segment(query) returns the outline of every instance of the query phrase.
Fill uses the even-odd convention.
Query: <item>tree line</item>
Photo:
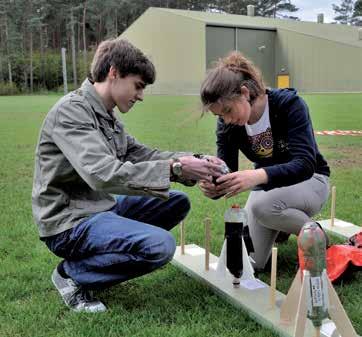
[[[159,7],[190,10],[220,12],[243,15],[247,15],[247,5],[251,4],[255,6],[255,15],[266,17],[288,18],[298,20],[294,15],[299,9],[288,0],[138,0],[0,0],[0,94],[10,94],[20,92],[32,92],[40,90],[56,90],[61,87],[63,80],[60,48],[67,48],[67,59],[68,77],[73,87],[77,87],[87,74],[91,58],[98,43],[104,39],[118,36],[125,30],[149,7]],[[333,5],[337,14],[336,21],[345,24],[362,24],[362,1],[344,0],[340,5]]]

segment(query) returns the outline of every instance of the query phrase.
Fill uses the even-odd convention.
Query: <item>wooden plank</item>
[[[232,276],[228,274],[225,278],[220,278],[213,267],[217,265],[218,258],[210,253],[210,270],[205,272],[204,265],[204,249],[195,245],[185,245],[185,255],[181,255],[178,246],[172,263],[179,267],[189,275],[197,279],[211,287],[214,291],[233,304],[245,310],[251,316],[263,325],[274,330],[274,326],[279,320],[279,305],[285,296],[276,290],[276,300],[277,304],[273,310],[269,303],[269,286],[264,288],[251,291],[242,287],[238,288],[234,288],[232,282]],[[286,337],[292,337],[293,328],[291,325],[288,330],[280,329],[280,335]]]
[[[308,285],[310,281],[309,275],[309,271],[307,277],[305,272],[304,274],[303,281],[302,280],[301,290],[299,294],[298,304],[296,316],[296,321],[294,335],[296,337],[302,337],[306,334],[303,331],[303,330],[306,324],[307,316],[307,302],[308,294],[307,296]]]
[[[322,220],[317,222],[321,224],[321,225],[323,229],[330,233],[335,235],[343,239],[347,239],[352,236],[356,234],[362,230],[362,228],[351,223],[343,221],[344,220],[334,219],[334,223],[332,226],[331,219],[326,219],[328,220]]]
[[[352,337],[358,337],[354,328],[346,313],[340,300],[330,280],[327,278],[328,286],[328,293],[330,302],[330,306],[329,313],[331,318],[333,319],[337,326],[339,331],[345,336]]]
[[[293,337],[294,333],[294,323],[289,325],[280,323],[280,308],[281,304],[285,298],[285,295],[276,290],[276,304],[274,307],[270,305],[269,295],[270,291],[269,285],[263,288],[252,290],[247,289],[242,286],[239,288],[234,288],[232,284],[232,277],[229,273],[225,278],[221,278],[215,271],[218,260],[218,258],[210,253],[210,268],[207,272],[204,267],[205,250],[197,245],[190,244],[185,246],[185,255],[181,255],[180,247],[177,247],[172,263],[181,269],[187,274],[197,279],[208,286],[219,295],[236,306],[242,309],[249,315],[262,325],[271,329],[283,337]],[[326,320],[321,329],[321,337],[331,337],[333,328],[331,329],[334,325],[330,320]],[[315,329],[310,321],[307,320],[305,332],[305,336],[313,336],[315,333]],[[324,325],[329,327],[323,331]]]

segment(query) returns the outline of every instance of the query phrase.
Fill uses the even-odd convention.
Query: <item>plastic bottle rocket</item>
[[[220,165],[221,169],[221,175],[223,175],[227,174],[231,172],[228,166],[224,163]],[[218,177],[214,177],[213,176],[212,181],[215,185],[218,185],[216,181]]]
[[[280,311],[280,319],[283,324],[290,324],[295,322],[293,337],[304,337],[307,317],[310,319],[316,331],[316,336],[320,336],[323,325],[323,321],[328,318],[329,332],[333,330],[332,334],[327,336],[354,337],[358,336],[344,309],[332,284],[328,277],[326,270],[326,235],[319,225],[315,222],[308,222],[303,227],[298,236],[298,251],[300,267],[285,298]]]
[[[310,272],[310,282],[307,294],[308,297],[307,302],[307,316],[312,322],[315,327],[319,327],[322,325],[322,321],[329,316],[328,311],[329,304],[326,268],[326,241],[325,234],[318,224],[314,222],[309,222],[304,225],[298,237],[298,252],[301,269]]]
[[[231,208],[227,209],[224,215],[225,227],[225,238],[216,271],[222,276],[226,276],[226,268],[234,276],[233,283],[235,287],[238,287],[240,283],[240,279],[254,279],[254,271],[251,265],[248,254],[243,237],[243,228],[247,223],[247,212],[238,205],[233,205]]]

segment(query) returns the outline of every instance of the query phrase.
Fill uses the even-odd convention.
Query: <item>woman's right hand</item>
[[[207,197],[211,199],[213,199],[222,195],[219,191],[216,190],[216,185],[211,182],[203,180],[200,180],[198,184],[199,187],[203,194]]]

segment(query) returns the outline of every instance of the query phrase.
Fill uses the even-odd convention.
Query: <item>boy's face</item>
[[[128,75],[122,78],[118,73],[112,78],[111,87],[111,97],[114,103],[123,114],[129,111],[137,101],[142,101],[144,94],[143,92],[145,88],[146,84],[139,75]]]

